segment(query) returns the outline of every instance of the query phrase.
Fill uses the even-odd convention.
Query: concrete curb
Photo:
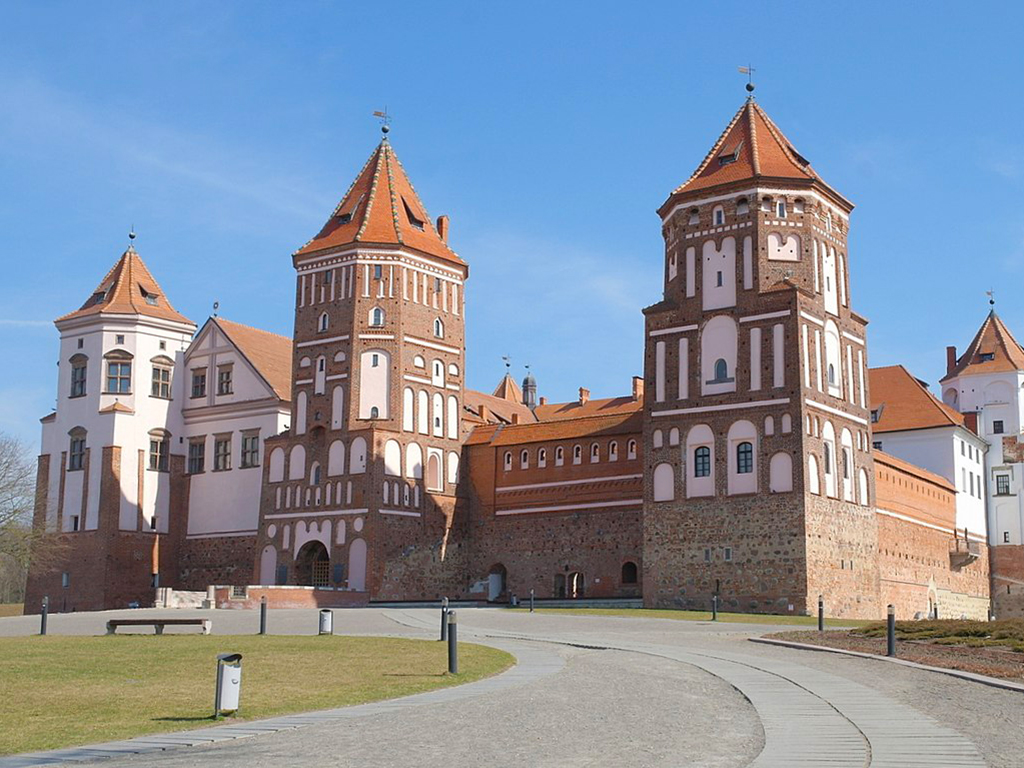
[[[1024,693],[1024,684],[1017,683],[1007,680],[954,669],[926,665],[903,659],[877,655],[868,653],[811,644],[782,640],[760,637],[762,638],[749,638],[749,642],[813,651],[834,653],[892,663],[908,667],[947,675],[993,687],[1017,692]]]
[[[541,646],[494,638],[498,641],[474,641],[512,653],[516,660],[512,667],[500,674],[473,682],[398,698],[333,709],[277,716],[268,719],[248,721],[191,730],[146,735],[118,741],[0,757],[0,768],[27,768],[31,766],[61,765],[101,759],[157,752],[279,732],[317,724],[335,722],[413,707],[450,702],[498,691],[529,682],[561,671],[565,662],[559,654]]]

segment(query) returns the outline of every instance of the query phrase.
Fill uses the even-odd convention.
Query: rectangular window
[[[434,282],[434,293],[440,293],[442,288],[442,282],[440,278],[435,277]]]
[[[710,448],[706,447],[699,447],[695,450],[694,457],[694,473],[695,477],[708,477],[711,473],[711,459]]]
[[[961,441],[961,456],[966,455],[966,443],[963,441]]]
[[[778,201],[777,206],[777,214],[778,218],[786,218],[787,214],[786,201]]]
[[[71,524],[70,529],[72,532],[76,532],[80,530],[80,517],[77,515],[71,515]]]
[[[167,399],[170,399],[170,383],[171,371],[168,367],[154,366],[152,370],[152,377],[151,396]]]
[[[87,368],[86,364],[77,364],[72,367],[71,374],[71,388],[70,397],[80,397],[86,395],[86,388]]]
[[[187,470],[189,474],[196,474],[204,472],[205,468],[205,438],[195,439],[190,441],[188,449],[188,465]]]
[[[191,398],[201,398],[206,396],[206,369],[197,369],[192,371],[192,375]]]
[[[67,589],[70,585],[70,572],[62,572],[62,587]]]
[[[169,468],[169,442],[167,438],[153,436],[150,440],[150,452],[149,469],[154,471],[167,472]]]
[[[975,495],[974,484],[974,475],[972,471],[969,475],[969,493],[972,497]]]
[[[214,471],[220,471],[231,470],[231,436],[225,437],[216,437],[215,442]]]
[[[110,394],[130,394],[131,362],[107,362],[107,385],[106,392]]]
[[[880,441],[875,441],[871,444],[875,450],[882,450],[882,442]]]
[[[724,561],[732,561],[732,550],[729,546],[724,549]]]
[[[382,265],[374,265],[374,279],[378,280],[382,279]]]
[[[232,366],[223,366],[218,368],[217,395],[225,395],[232,394],[233,390],[232,381]]]
[[[125,336],[122,334],[119,334],[115,335],[115,343],[118,344],[124,344],[125,342]]]
[[[1010,490],[1009,475],[1001,474],[996,476],[996,481],[997,487],[996,491],[997,495],[1010,495]]]
[[[68,469],[74,471],[83,469],[85,450],[85,437],[73,437],[70,442],[70,446],[68,462]]]
[[[993,433],[998,434],[1002,434],[1004,431],[1004,422],[1001,420],[993,420]]]
[[[709,548],[705,548],[704,551],[704,561],[706,562],[710,562],[711,560],[711,549]]]
[[[1010,543],[1010,535],[1009,531],[1004,531],[1003,534],[1003,543]]]
[[[242,434],[241,467],[244,468],[255,467],[259,466],[259,435],[255,433]]]

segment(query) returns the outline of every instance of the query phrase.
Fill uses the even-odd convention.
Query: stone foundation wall
[[[260,607],[262,598],[266,596],[268,609],[280,609],[364,607],[369,603],[369,593],[323,588],[296,586],[246,586],[244,596],[233,597],[233,586],[217,586],[214,591],[215,595],[215,604],[218,609],[254,610]]]
[[[204,590],[211,584],[232,584],[245,585],[253,582],[256,557],[256,535],[186,539],[181,544],[175,588],[186,590]]]
[[[990,548],[992,568],[992,593],[994,613],[997,619],[1024,618],[1024,545],[998,545]]]

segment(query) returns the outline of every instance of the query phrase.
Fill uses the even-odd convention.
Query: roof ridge
[[[756,124],[753,118],[753,108],[757,108],[750,106],[755,104],[752,97],[747,102],[746,116],[748,121],[748,128],[750,133],[751,139],[752,166],[755,174],[760,176],[760,161],[758,149]]]
[[[747,108],[747,102],[736,112],[732,119],[723,131],[703,160],[689,178],[677,187],[672,194],[680,192],[692,181],[700,175],[710,163],[711,159],[715,156],[739,118]]]
[[[796,156],[791,142],[761,107],[755,104],[758,113],[765,122],[768,128],[788,158],[802,171],[810,178],[819,178],[816,172],[806,170],[812,166],[804,158]]]
[[[375,156],[378,158],[375,166],[367,200],[367,204],[358,230],[356,234],[353,238],[354,242],[360,240],[369,222],[372,208],[376,198],[377,187],[380,171],[380,159],[386,140],[382,140],[375,152]]]
[[[239,327],[273,336],[289,342],[293,342],[293,338],[288,336],[264,329],[215,315],[212,317],[218,324],[221,322],[225,322]]]
[[[397,152],[393,152],[394,159],[415,197],[416,201],[420,206],[425,216],[426,224],[430,227],[432,232],[440,238],[439,234],[434,226],[433,221],[422,199],[400,159],[397,157]],[[442,241],[446,247],[454,252],[446,242]]]

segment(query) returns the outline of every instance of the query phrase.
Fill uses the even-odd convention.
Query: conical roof
[[[1024,350],[994,310],[991,310],[966,351],[959,357],[955,366],[941,381],[945,381],[964,374],[981,374],[1014,371],[1024,371]]]
[[[507,371],[505,375],[493,393],[493,396],[516,403],[521,403],[523,399],[522,392],[519,386]]]
[[[357,242],[406,246],[459,265],[465,264],[448,246],[435,229],[430,217],[411,184],[389,141],[386,137],[380,143],[318,234],[295,253],[296,257]]]
[[[819,182],[838,198],[852,208],[848,201],[830,188],[756,102],[750,97],[734,116],[704,159],[687,181],[675,189],[669,199],[680,194],[703,190],[739,181],[763,179],[777,181]]]
[[[56,322],[93,315],[105,314],[142,315],[194,325],[192,321],[175,310],[135,249],[129,246],[94,291],[79,309],[58,318]]]

